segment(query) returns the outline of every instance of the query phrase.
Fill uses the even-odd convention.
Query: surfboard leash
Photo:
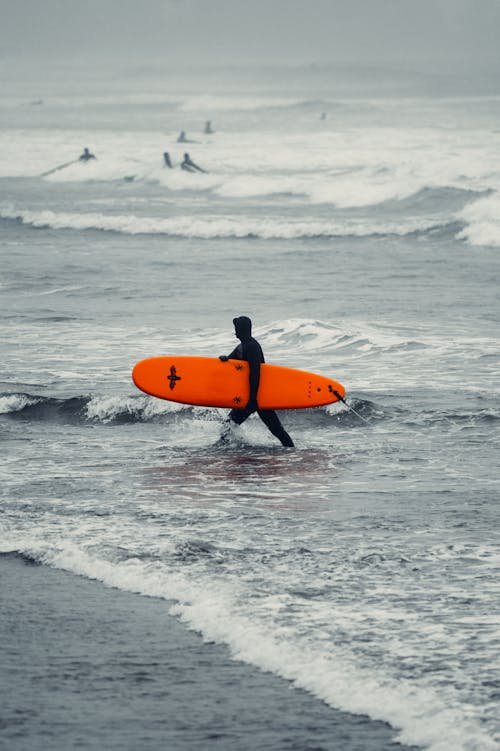
[[[368,420],[367,420],[362,416],[352,407],[346,401],[337,390],[332,389],[332,393],[352,412],[360,419],[365,423],[368,424]]]

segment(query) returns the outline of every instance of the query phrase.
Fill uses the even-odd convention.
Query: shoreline
[[[17,554],[1,554],[0,559],[0,589],[2,597],[2,679],[0,683],[0,728],[8,751],[66,750],[74,748],[154,751],[167,748],[182,751],[212,750],[243,751],[267,749],[271,751],[392,751],[410,748],[392,741],[397,732],[384,723],[338,711],[276,676],[232,659],[226,646],[208,643],[168,613],[171,603],[114,589],[67,572],[39,565]]]

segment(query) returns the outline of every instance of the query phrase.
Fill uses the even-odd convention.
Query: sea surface
[[[122,590],[168,601],[171,613],[206,639],[228,647],[233,657],[287,680],[334,708],[389,723],[398,742],[435,751],[492,751],[500,745],[500,539],[499,527],[500,361],[500,97],[396,96],[389,91],[359,94],[317,70],[316,87],[295,78],[233,81],[223,75],[170,87],[144,72],[135,79],[101,82],[97,74],[70,84],[66,76],[8,86],[0,103],[0,321],[1,553],[13,552]],[[343,405],[280,414],[297,447],[284,450],[255,416],[234,431],[228,446],[220,442],[226,411],[177,405],[138,393],[129,374],[141,358],[166,354],[218,356],[234,349],[233,316],[250,315],[268,362],[315,371],[341,381],[358,416]],[[188,174],[178,168],[185,150],[208,173]],[[98,158],[88,163],[77,161],[85,146]],[[163,167],[163,151],[169,151],[175,168]],[[176,143],[181,128],[194,143]],[[215,133],[203,133],[207,119]]]

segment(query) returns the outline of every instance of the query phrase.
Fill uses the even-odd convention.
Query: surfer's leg
[[[294,447],[294,444],[290,436],[283,427],[275,411],[273,410],[258,410],[258,414],[273,435],[279,439],[283,446],[290,447]]]
[[[240,426],[252,413],[252,410],[242,409],[232,409],[229,414],[228,419]]]
[[[231,433],[231,422],[237,425],[241,425],[253,412],[243,409],[232,409],[227,418],[224,422],[221,437],[222,444],[223,443],[227,442]]]

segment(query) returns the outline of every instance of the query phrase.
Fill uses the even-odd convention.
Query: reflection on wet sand
[[[227,503],[241,505],[248,501],[266,507],[312,511],[332,504],[332,483],[337,477],[339,464],[335,455],[326,450],[285,451],[281,448],[250,448],[240,449],[210,450],[204,449],[169,453],[163,464],[145,468],[142,472],[145,494],[154,494],[156,502],[160,493],[164,496],[163,502],[170,506],[191,504],[195,507],[209,503],[219,506]]]

